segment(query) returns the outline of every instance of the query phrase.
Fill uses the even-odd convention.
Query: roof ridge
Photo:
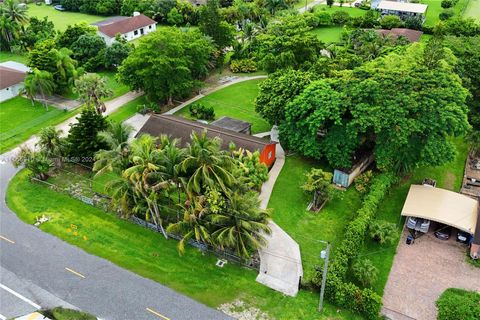
[[[181,117],[176,116],[174,115],[156,114],[153,116],[160,118],[164,118],[169,119],[178,123],[190,124],[195,127],[200,128],[219,133],[233,137],[241,137],[242,139],[257,143],[262,143],[267,144],[276,142],[270,142],[264,139],[256,137],[253,137],[244,133],[238,133],[234,131],[222,128],[214,127],[194,121]]]

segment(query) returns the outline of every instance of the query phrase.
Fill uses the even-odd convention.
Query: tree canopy
[[[183,31],[176,28],[165,28],[159,32],[155,32],[143,39],[136,48],[123,62],[118,71],[119,79],[133,89],[142,90],[154,101],[165,101],[171,104],[174,97],[181,97],[190,93],[192,89],[198,85],[198,80],[207,75],[214,48],[211,42],[197,30],[191,30]]]
[[[453,66],[445,61],[455,61],[454,57],[446,52],[447,58],[443,59],[434,67],[429,69],[419,58],[428,53],[421,44],[415,44],[402,54],[392,53],[385,57],[377,59],[351,71],[347,70],[339,73],[338,77],[319,80],[312,83],[292,102],[286,106],[286,120],[280,127],[281,138],[288,147],[309,156],[318,158],[325,157],[332,166],[349,168],[362,149],[372,149],[375,155],[378,168],[385,170],[407,171],[417,166],[440,165],[453,159],[456,152],[448,136],[464,135],[470,127],[467,118],[468,109],[465,103],[468,93],[462,86],[461,80],[453,71]]]

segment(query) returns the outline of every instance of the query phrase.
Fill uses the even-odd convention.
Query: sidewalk
[[[144,93],[136,92],[128,92],[128,93],[109,101],[105,103],[106,111],[102,114],[106,115],[110,114],[125,104],[134,99],[142,95]],[[0,155],[0,160],[7,161],[11,161],[16,155],[20,150],[22,146],[33,148],[38,141],[38,136],[34,135],[20,145],[15,148]],[[65,136],[68,132],[71,125],[77,122],[77,115],[76,115],[54,127],[58,130],[62,130]]]

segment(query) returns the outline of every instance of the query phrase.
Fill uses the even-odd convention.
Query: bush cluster
[[[436,302],[438,313],[437,320],[471,320],[478,319],[478,315],[480,314],[480,293],[473,291],[469,291],[453,288],[449,288],[444,292]]]
[[[380,296],[372,290],[368,288],[363,289],[358,287],[354,284],[346,281],[346,277],[350,261],[360,250],[365,238],[369,225],[373,219],[377,210],[377,207],[386,194],[389,189],[396,181],[396,176],[390,173],[386,173],[378,176],[373,180],[369,192],[366,196],[356,218],[348,225],[342,242],[336,250],[335,259],[329,268],[328,273],[326,289],[327,296],[331,301],[337,305],[362,314],[368,319],[377,319],[382,304]],[[313,281],[316,286],[320,285],[321,275],[317,274]]]
[[[200,103],[196,103],[189,106],[189,112],[191,116],[197,118],[197,119],[210,120],[214,120],[215,116],[214,108],[210,106],[206,106]]]
[[[257,71],[257,69],[256,62],[252,59],[242,59],[238,60],[232,60],[230,64],[230,70],[234,73],[251,73]]]

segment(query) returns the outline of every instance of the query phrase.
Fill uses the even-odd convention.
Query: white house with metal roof
[[[398,15],[401,19],[405,19],[409,17],[415,17],[420,18],[424,21],[428,5],[424,4],[392,1],[384,0],[380,2],[376,8],[383,15]]]

